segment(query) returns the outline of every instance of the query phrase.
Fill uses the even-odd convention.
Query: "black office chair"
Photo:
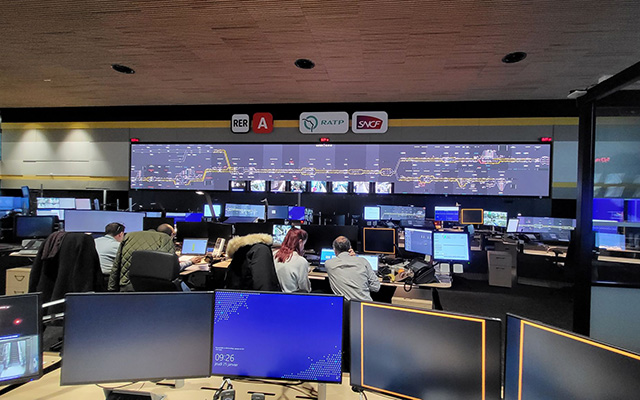
[[[139,250],[132,253],[129,275],[130,280],[135,291],[182,291],[179,276],[179,260],[177,255],[165,252],[145,250]]]

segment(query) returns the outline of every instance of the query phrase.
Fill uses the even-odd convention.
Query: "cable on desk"
[[[256,382],[259,383],[277,385],[288,387],[303,394],[308,395],[313,397],[317,397],[317,391],[312,388],[304,388],[309,390],[307,392],[296,387],[306,383],[302,381],[292,382],[284,382],[265,380],[261,379],[245,378],[239,378],[238,381]]]

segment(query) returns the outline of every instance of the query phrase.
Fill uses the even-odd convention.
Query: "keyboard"
[[[38,249],[22,249],[17,252],[19,256],[31,256],[35,257],[37,255],[38,251]]]

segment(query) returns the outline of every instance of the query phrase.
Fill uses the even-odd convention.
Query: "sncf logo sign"
[[[355,112],[352,117],[352,131],[355,133],[385,133],[388,128],[388,116],[386,112]]]

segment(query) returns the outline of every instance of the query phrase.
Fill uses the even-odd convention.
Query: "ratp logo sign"
[[[300,132],[304,134],[343,134],[347,132],[349,127],[349,117],[347,112],[317,112],[315,113],[304,113],[300,114],[299,125]]]
[[[352,131],[355,133],[385,133],[388,129],[388,113],[381,111],[377,112],[355,112],[352,117]]]

